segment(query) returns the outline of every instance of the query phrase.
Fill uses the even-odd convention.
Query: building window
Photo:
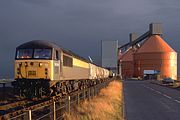
[[[63,66],[72,67],[73,65],[73,59],[70,57],[63,55]]]

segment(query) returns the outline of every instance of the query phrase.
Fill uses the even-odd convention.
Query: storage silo
[[[121,73],[123,78],[132,78],[134,73],[134,53],[136,49],[136,45],[134,45],[130,47],[129,48],[122,56],[120,60],[121,68]],[[130,37],[130,44],[135,40],[138,38],[138,37],[137,33],[132,33],[128,36]]]
[[[134,55],[133,50],[133,48],[129,48],[123,55],[120,62],[121,64],[121,73],[123,78],[132,78],[133,76],[134,70],[133,53]]]
[[[170,77],[171,78],[177,80],[177,54],[162,38],[158,35],[152,35],[147,39],[137,51],[134,55],[134,63],[135,61],[134,68],[134,76],[137,77],[143,77],[145,73],[145,71],[153,71],[155,72],[150,74],[156,74],[158,73],[161,79],[164,78]]]

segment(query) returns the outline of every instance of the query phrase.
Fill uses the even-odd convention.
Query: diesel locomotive
[[[15,78],[16,82],[14,83],[14,87],[16,91],[20,96],[27,97],[38,97],[56,95],[63,95],[81,89],[92,86],[101,82],[108,78],[110,73],[107,69],[100,67],[73,53],[72,51],[64,49],[53,43],[43,40],[35,40],[33,41],[27,42],[21,45],[16,48],[15,61]]]

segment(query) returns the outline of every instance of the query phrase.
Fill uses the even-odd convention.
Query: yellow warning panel
[[[73,66],[81,67],[84,68],[88,68],[89,70],[89,63],[86,62],[75,58],[73,58]]]

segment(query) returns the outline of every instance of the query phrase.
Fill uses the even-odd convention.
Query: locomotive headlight
[[[17,68],[20,68],[20,64],[18,62],[17,64]]]
[[[30,65],[33,66],[35,64],[32,62],[30,62]]]
[[[17,73],[19,76],[20,72],[20,68],[17,68]]]
[[[48,69],[46,67],[45,69],[45,73],[47,76],[48,72]]]
[[[42,67],[43,63],[39,63],[39,67]]]
[[[26,61],[25,63],[25,67],[28,67],[28,63]]]
[[[17,69],[17,74],[19,75],[20,74],[20,70],[22,65],[22,63],[17,63],[16,65],[17,67],[16,71]]]

